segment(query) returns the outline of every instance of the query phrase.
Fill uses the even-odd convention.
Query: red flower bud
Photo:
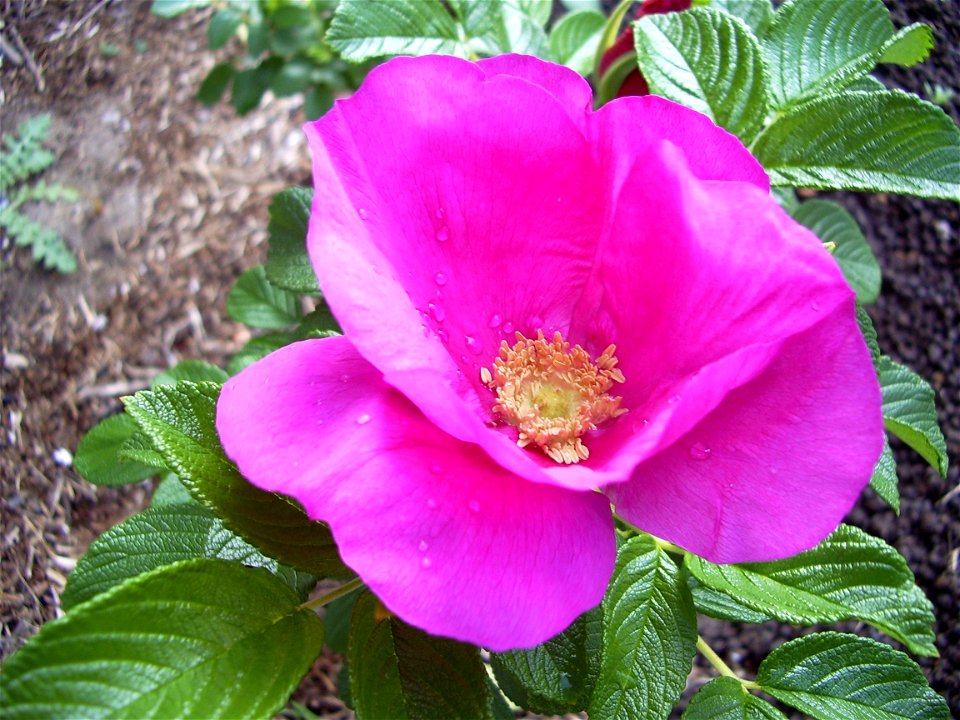
[[[614,62],[634,51],[634,41],[632,28],[628,26],[618,37],[612,46],[606,50],[601,58],[598,68],[598,74],[602,78]],[[643,0],[634,17],[635,20],[650,15],[687,10],[692,6],[693,0]],[[634,67],[624,78],[620,84],[615,96],[620,97],[634,95],[649,95],[649,88],[647,82],[638,69]]]

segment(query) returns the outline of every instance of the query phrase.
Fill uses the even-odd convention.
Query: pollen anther
[[[517,443],[520,447],[535,446],[558,463],[571,464],[589,458],[589,452],[582,439],[583,434],[607,420],[628,412],[619,406],[623,398],[608,394],[614,383],[624,383],[624,376],[617,367],[616,346],[610,344],[594,362],[580,345],[569,345],[558,331],[549,342],[539,329],[536,339],[529,339],[518,332],[513,347],[503,340],[492,370],[485,367],[480,370],[481,381],[498,395],[492,411],[503,421],[519,430]]]

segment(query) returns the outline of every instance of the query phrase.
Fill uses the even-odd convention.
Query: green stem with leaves
[[[358,588],[362,587],[364,583],[361,578],[357,577],[333,590],[321,596],[303,603],[299,607],[302,609],[316,609],[324,606],[348,594]]]

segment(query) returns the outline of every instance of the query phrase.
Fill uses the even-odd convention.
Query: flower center
[[[519,429],[518,444],[521,448],[532,444],[558,463],[573,464],[590,456],[581,438],[588,430],[595,429],[600,423],[628,412],[619,406],[622,398],[608,394],[614,382],[624,383],[624,376],[616,366],[615,345],[609,345],[595,361],[591,361],[588,353],[579,345],[570,346],[557,331],[550,342],[539,329],[536,339],[529,339],[520,333],[516,333],[517,342],[511,347],[504,340],[492,369],[481,368],[481,380],[498,395],[492,411],[505,422]]]

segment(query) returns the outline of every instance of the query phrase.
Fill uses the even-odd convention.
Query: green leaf
[[[770,69],[770,86],[774,107],[781,109],[832,91],[843,89],[872,70],[880,56],[883,46],[895,33],[887,10],[881,0],[858,0],[854,2],[823,2],[819,0],[788,0],[777,12],[765,40],[765,49]]]
[[[873,253],[856,221],[846,209],[831,201],[815,199],[802,203],[792,214],[795,220],[811,230],[825,243],[834,242],[836,246],[833,256],[840,266],[846,280],[857,294],[857,301],[864,304],[874,302],[879,294],[881,282],[881,270]]]
[[[919,23],[915,23],[898,31],[884,46],[878,62],[882,63],[891,63],[911,67],[925,60],[935,46],[934,33],[930,26]]]
[[[211,106],[220,101],[235,76],[236,72],[231,63],[227,62],[215,65],[203,80],[197,94],[198,101],[207,106]]]
[[[269,240],[267,260],[265,267],[267,279],[275,286],[299,293],[319,293],[316,275],[306,250],[306,237],[313,193],[311,188],[293,187],[284,190],[274,197],[269,207],[269,217],[268,234]]]
[[[685,568],[686,581],[691,593],[697,612],[715,618],[736,622],[758,624],[770,621],[769,616],[749,608],[727,593],[714,589],[703,584]]]
[[[198,360],[185,360],[156,376],[151,385],[153,387],[160,385],[173,385],[181,381],[202,382],[207,381],[221,383],[225,382],[229,377],[225,371],[218,367],[206,362]]]
[[[870,317],[862,305],[857,304],[857,321],[862,334],[867,345],[870,351],[873,363],[876,369],[879,362],[881,355],[878,343],[877,333]]]
[[[216,402],[221,387],[217,384],[181,382],[173,386],[162,386],[123,399],[128,412],[196,500],[223,519],[225,525],[270,557],[319,576],[344,576],[348,573],[341,561],[329,530],[324,524],[309,520],[299,506],[279,495],[263,491],[248,483],[228,460],[220,446],[214,423]]]
[[[283,60],[279,57],[267,57],[256,67],[235,73],[230,101],[237,113],[243,115],[254,109],[260,102],[264,94],[272,82],[275,75],[283,64]]]
[[[786,559],[774,562],[733,565],[716,565],[692,555],[685,556],[685,565],[698,580],[708,586],[732,596],[745,605],[782,622],[811,624],[853,619],[863,620],[905,644],[911,651],[921,655],[936,656],[931,605],[914,581],[913,575],[902,556],[886,543],[852,526],[842,525],[836,531],[815,548]]]
[[[683,720],[785,720],[785,716],[770,704],[750,694],[737,679],[729,677],[718,677],[703,686],[692,698],[682,716]]]
[[[189,10],[204,7],[210,5],[213,0],[153,0],[150,12],[154,15],[167,19],[172,18]]]
[[[279,332],[262,335],[251,340],[233,356],[228,364],[227,370],[230,375],[236,375],[250,365],[278,349],[292,343],[298,339],[294,333],[286,332]]]
[[[717,123],[747,142],[753,139],[761,128],[768,106],[766,71],[758,42],[744,23],[731,15],[708,8],[695,8],[690,11],[649,15],[634,23],[634,35],[639,67],[653,92],[709,115]]]
[[[189,491],[179,480],[174,473],[168,473],[160,482],[156,488],[150,502],[150,507],[166,505],[181,504],[195,502]]]
[[[357,599],[352,618],[347,659],[350,670],[351,697],[358,718],[401,720],[428,718],[492,718],[492,701],[478,648],[448,639],[432,636],[401,621],[386,610],[372,594],[365,592]]]
[[[137,425],[129,415],[122,413],[104,419],[90,430],[80,442],[74,457],[74,467],[83,478],[94,484],[104,486],[113,486],[134,483],[157,475],[161,468],[137,462],[123,462],[118,457],[118,453],[123,445],[137,432]]]
[[[290,291],[273,285],[267,278],[264,267],[257,265],[244,272],[230,291],[227,301],[227,312],[230,317],[251,327],[269,329],[288,327],[297,323],[302,316],[298,297]]]
[[[948,466],[948,456],[944,438],[938,423],[934,391],[928,383],[910,369],[883,355],[877,365],[883,397],[883,415],[886,429],[898,437],[922,456],[942,477],[946,477]]]
[[[520,0],[453,0],[452,5],[461,21],[464,36],[468,39],[469,52],[473,55],[492,56],[511,52],[542,57],[548,56],[548,41],[542,27],[521,8]]]
[[[552,0],[515,0],[518,9],[532,19],[538,26],[542,27],[546,26],[550,19],[553,11],[553,4]]]
[[[351,620],[356,602],[362,591],[361,587],[345,595],[340,597],[325,606],[324,615],[326,645],[339,654],[347,655]]]
[[[589,704],[589,716],[611,720],[643,718],[666,718],[682,692],[692,667],[697,635],[695,611],[689,591],[676,565],[667,553],[659,549],[650,536],[643,535],[629,539],[619,547],[615,573],[603,601],[603,644],[600,661],[601,670]]]
[[[725,12],[741,19],[748,25],[756,37],[763,38],[774,16],[773,8],[770,0],[711,0],[708,7]]]
[[[603,635],[601,608],[595,608],[579,617],[567,630],[533,649],[491,654],[491,665],[499,686],[517,705],[538,714],[557,715],[579,712],[587,708],[599,670],[600,653]]]
[[[778,647],[760,664],[757,679],[763,691],[819,720],[948,720],[949,712],[945,701],[930,688],[921,670],[908,656],[874,640],[847,634],[824,632],[795,639]]]
[[[233,7],[227,6],[217,11],[211,18],[207,28],[208,45],[211,50],[215,50],[224,46],[234,35],[244,20],[243,15]]]
[[[342,0],[339,4],[325,39],[346,61],[359,62],[367,59],[396,55],[408,55],[447,54],[465,58],[469,57],[469,48],[454,19],[438,0],[393,0],[388,3],[372,3],[367,0]]]
[[[880,80],[870,75],[868,75],[861,78],[848,86],[848,90],[852,91],[871,92],[888,90],[887,88]]]
[[[303,91],[309,85],[315,65],[311,61],[305,58],[297,58],[285,63],[275,76],[270,87],[271,91],[278,97],[290,96]]]
[[[914,96],[898,91],[843,92],[807,102],[782,114],[761,133],[751,149],[770,175],[773,184],[805,187],[889,192],[943,199],[960,199],[960,131],[941,109]]]
[[[562,17],[554,27],[549,37],[549,47],[551,59],[558,63],[562,64],[585,76],[590,74],[606,20],[605,16],[600,11],[587,9],[572,12]]]
[[[899,515],[900,509],[900,500],[898,486],[898,479],[896,471],[896,464],[888,442],[885,437],[883,452],[876,465],[870,480],[870,485],[877,494]]]
[[[335,99],[333,92],[330,88],[322,85],[313,87],[306,94],[304,98],[304,113],[307,120],[315,120],[330,110],[334,103]]]
[[[94,541],[71,574],[61,599],[64,609],[69,610],[130,578],[176,562],[198,558],[217,558],[237,562],[247,566],[264,568],[277,575],[293,588],[302,600],[317,581],[312,576],[291,569],[263,555],[224,526],[222,521],[197,503],[167,504],[149,508],[111,528]]]
[[[5,662],[0,683],[0,702],[5,720],[48,718],[256,718],[273,716],[282,706],[321,650],[323,625],[312,611],[298,607],[299,599],[289,587],[266,571],[220,560],[193,560],[162,568],[129,581],[80,606],[65,617],[46,624],[35,638]]]

